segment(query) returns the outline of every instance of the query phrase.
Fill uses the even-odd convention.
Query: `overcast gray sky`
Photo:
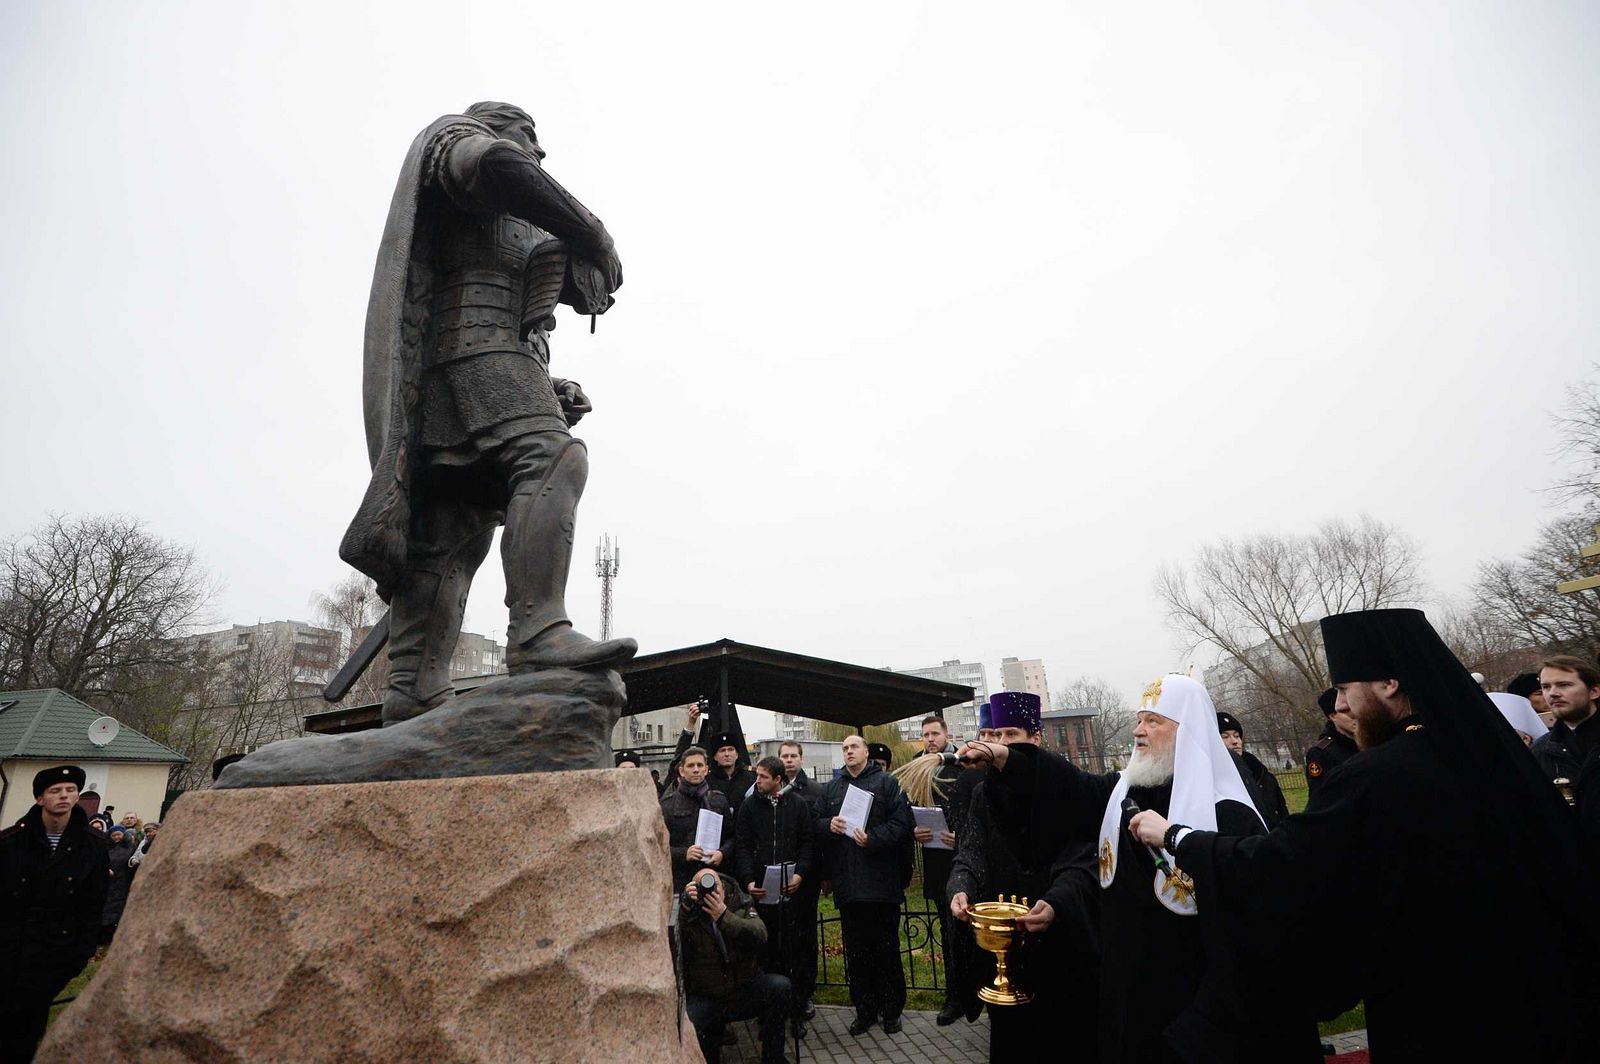
[[[6,360],[0,534],[20,533],[50,512],[128,512],[195,548],[224,583],[218,622],[309,616],[308,595],[343,576],[335,549],[368,475],[359,411],[361,330],[375,251],[401,158],[418,129],[479,99],[510,100],[533,112],[554,174],[608,223],[628,278],[595,337],[570,313],[553,338],[553,370],[584,383],[597,408],[581,427],[593,460],[568,598],[580,627],[598,623],[591,544],[607,531],[624,547],[615,621],[649,652],[726,637],[869,665],[911,668],[959,657],[997,668],[1001,655],[1044,658],[1053,682],[1098,673],[1130,693],[1181,660],[1150,587],[1154,568],[1222,535],[1307,531],[1324,518],[1365,511],[1414,535],[1441,594],[1459,593],[1478,561],[1528,544],[1549,503],[1535,491],[1554,475],[1549,412],[1597,353],[1599,10],[1592,3],[811,5],[10,3],[0,53],[0,335]],[[504,636],[503,582],[492,557],[469,603],[468,628]]]

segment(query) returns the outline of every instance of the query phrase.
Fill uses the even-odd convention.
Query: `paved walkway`
[[[855,1014],[850,1007],[819,1005],[807,1037],[801,1041],[799,1064],[951,1064],[988,1061],[988,1018],[985,1013],[973,1025],[962,1021],[947,1027],[937,1027],[933,1011],[907,1011],[903,1014],[904,1028],[898,1035],[886,1036],[879,1025],[857,1038],[847,1032]],[[738,1040],[737,1045],[723,1048],[722,1064],[759,1064],[761,1058],[757,1024],[752,1021],[733,1025]],[[786,1059],[794,1064],[794,1043],[792,1037],[786,1046]]]
[[[903,1014],[904,1027],[900,1035],[886,1036],[879,1025],[858,1038],[847,1033],[854,1014],[851,1008],[843,1006],[819,1006],[808,1036],[802,1041],[799,1062],[795,1062],[793,1039],[786,1044],[786,1059],[793,1064],[962,1064],[988,1061],[988,1013],[971,1025],[963,1021],[943,1028],[936,1026],[934,1011],[908,1011]],[[756,1022],[733,1024],[738,1045],[723,1048],[722,1064],[759,1064],[761,1057]],[[1332,1043],[1339,1054],[1368,1047],[1365,1029],[1327,1037],[1324,1041]]]

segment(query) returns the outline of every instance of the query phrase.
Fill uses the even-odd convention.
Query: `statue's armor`
[[[549,348],[542,318],[524,340],[521,336],[529,286],[540,282],[528,269],[539,248],[555,238],[514,215],[469,214],[441,196],[435,206],[432,251],[435,281],[423,362],[420,444],[435,462],[464,465],[492,446],[521,433],[567,429],[548,371]]]

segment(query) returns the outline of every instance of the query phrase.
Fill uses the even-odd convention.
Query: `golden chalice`
[[[979,989],[978,994],[981,1000],[993,1005],[1015,1005],[1031,1002],[1031,994],[1013,985],[1008,974],[1007,957],[1009,952],[1019,949],[1024,942],[1025,930],[1019,921],[1030,909],[1028,898],[1020,901],[1013,894],[1008,902],[1002,895],[993,902],[983,902],[970,906],[968,913],[978,946],[996,955],[996,974],[992,983]]]

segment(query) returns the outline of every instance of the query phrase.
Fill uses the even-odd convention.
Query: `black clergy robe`
[[[1208,897],[1197,889],[1198,915],[1180,915],[1163,906],[1154,893],[1155,864],[1147,849],[1127,832],[1130,813],[1123,812],[1115,878],[1101,893],[1101,933],[1103,948],[1100,1019],[1101,1059],[1109,1064],[1156,1064],[1174,1059],[1192,1061],[1321,1061],[1315,1026],[1308,1021],[1290,1022],[1241,1004],[1224,951],[1219,958],[1208,948],[1228,928],[1207,911]],[[1241,803],[1226,801],[1217,803],[1218,825],[1226,833],[1246,835],[1265,831],[1255,813]],[[1171,794],[1170,782],[1159,787],[1129,787],[1128,795],[1140,808],[1166,815]]]
[[[1373,1060],[1589,1060],[1596,1012],[1594,958],[1568,948],[1559,928],[1545,926],[1538,913],[1551,891],[1591,891],[1587,883],[1543,884],[1484,840],[1497,797],[1466,785],[1419,725],[1350,760],[1313,792],[1307,808],[1265,836],[1229,837],[1222,833],[1192,832],[1179,843],[1176,860],[1196,882],[1202,910],[1214,898],[1213,915],[1224,920],[1241,994],[1262,1012],[1328,1019],[1364,1000]],[[1311,958],[1305,951],[1313,942],[1338,942],[1341,949]]]
[[[1065,1059],[1093,1061],[1098,967],[1097,888],[1092,857],[1073,844],[1074,832],[1060,810],[1076,791],[1078,773],[1065,759],[1030,744],[1014,744],[1004,771],[986,771],[975,789],[948,884],[950,894],[967,893],[970,905],[995,900],[998,895],[1047,901],[1055,911],[1055,919],[1045,934],[1031,936],[1020,952],[1008,955],[1008,971],[1016,984],[1034,995],[1030,1004],[990,1007],[990,1064],[1034,1059],[1040,1048],[1066,1031],[1072,1050]],[[984,974],[984,982],[992,976],[992,963]]]

